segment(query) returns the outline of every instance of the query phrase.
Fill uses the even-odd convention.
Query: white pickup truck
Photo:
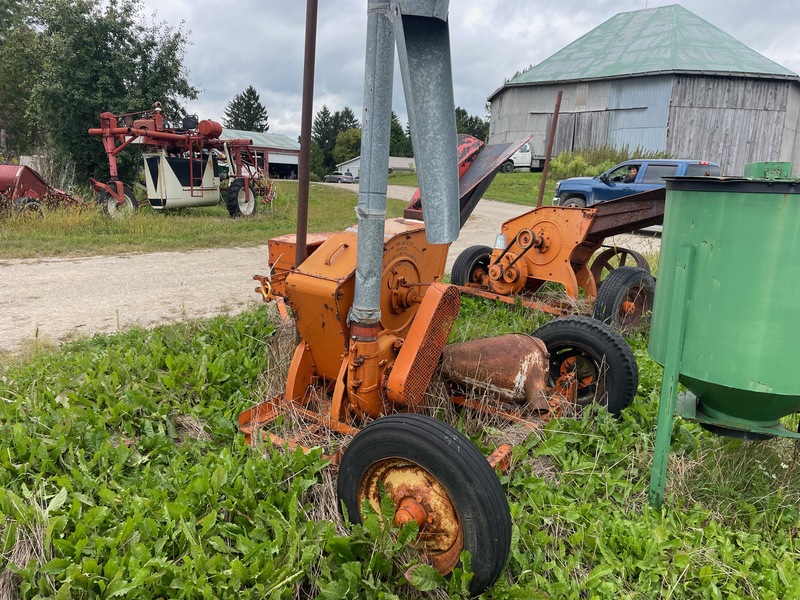
[[[541,170],[543,166],[544,160],[533,156],[532,151],[531,143],[526,143],[521,146],[519,150],[509,158],[506,162],[501,165],[500,170],[508,174],[518,168],[523,168],[530,171],[534,171]]]

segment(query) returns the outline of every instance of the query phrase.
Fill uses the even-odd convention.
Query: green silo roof
[[[791,79],[797,79],[798,75],[761,55],[718,28],[679,5],[671,5],[655,8],[619,13],[542,62],[508,81],[505,86],[644,75],[663,73],[706,73]]]

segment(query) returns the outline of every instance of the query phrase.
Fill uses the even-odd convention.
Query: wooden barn
[[[537,65],[511,79],[491,95],[490,144],[510,141],[534,133],[534,156],[544,159],[546,140],[558,90],[564,91],[553,153],[609,144],[613,146],[665,151],[674,157],[717,161],[726,175],[742,174],[745,163],[757,161],[792,161],[795,174],[800,174],[800,76],[770,60],[678,4],[618,14]]]

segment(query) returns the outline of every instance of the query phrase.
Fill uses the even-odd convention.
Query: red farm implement
[[[155,103],[152,110],[119,115],[108,112],[100,114],[100,127],[89,129],[89,135],[101,137],[109,162],[110,180],[106,183],[90,180],[98,195],[98,201],[109,216],[116,217],[137,210],[139,205],[130,186],[120,181],[117,160],[118,154],[133,144],[141,145],[144,166],[144,177],[148,203],[154,210],[161,211],[177,208],[212,206],[224,201],[231,217],[251,216],[255,214],[258,201],[271,202],[275,194],[274,184],[267,178],[269,148],[254,146],[250,139],[221,139],[223,128],[219,123],[209,120],[198,121],[196,117],[185,117],[180,127],[168,126],[159,103]]]
[[[43,216],[45,207],[52,207],[72,205],[80,203],[78,199],[58,189],[51,187],[38,172],[27,166],[13,165],[0,165],[0,213],[8,215],[17,214]]]

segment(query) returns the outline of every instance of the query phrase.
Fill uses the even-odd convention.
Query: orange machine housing
[[[357,245],[357,226],[342,232],[309,236],[307,249],[309,256],[299,267],[293,267],[295,236],[291,234],[269,240],[269,248],[272,292],[284,298],[292,310],[301,340],[296,349],[284,400],[301,402],[308,386],[318,377],[332,383],[340,378],[344,356],[348,351],[350,336],[348,314],[353,303]],[[442,279],[446,261],[448,245],[429,244],[426,239],[424,225],[418,221],[399,218],[385,221],[380,329],[383,342],[379,344],[382,356],[380,371],[388,373],[407,335],[427,288]]]

